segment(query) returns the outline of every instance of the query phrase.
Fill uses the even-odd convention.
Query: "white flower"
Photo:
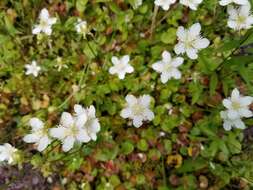
[[[111,60],[113,64],[113,65],[114,66],[110,67],[109,72],[111,74],[117,74],[119,78],[120,79],[124,79],[126,74],[127,73],[131,73],[135,70],[134,69],[129,63],[130,59],[129,55],[126,55],[124,56],[120,59],[114,56],[113,56]]]
[[[79,117],[75,117],[71,115],[71,114],[67,112],[63,112],[61,116],[60,125],[56,128],[51,128],[49,132],[51,136],[58,139],[62,142],[63,146],[62,148],[64,152],[66,152],[73,148],[75,142],[83,142],[85,143],[90,141],[90,137],[89,137],[87,132],[83,127],[87,120],[87,115],[85,114]]]
[[[95,141],[97,138],[97,134],[100,130],[100,125],[99,120],[96,118],[95,111],[96,113],[95,108],[93,105],[85,109],[80,105],[76,104],[74,107],[75,112],[77,116],[78,117],[82,117],[83,114],[87,115],[87,120],[85,124],[84,123],[84,128],[87,132],[88,136],[93,140]]]
[[[135,0],[134,3],[133,8],[136,9],[142,5],[143,1],[144,0]]]
[[[249,110],[249,106],[253,101],[253,97],[247,96],[241,96],[239,91],[235,88],[232,92],[231,97],[228,98],[223,100],[223,105],[228,109],[227,111],[227,115],[229,119],[233,120],[238,119],[242,117],[244,117],[248,118],[253,116],[252,112]]]
[[[40,119],[36,118],[31,118],[29,122],[29,125],[32,127],[31,134],[24,136],[23,140],[28,143],[35,143],[37,147],[37,150],[41,152],[42,151],[47,148],[47,147],[51,142],[51,140],[49,136],[48,135],[48,131],[44,126],[44,124]]]
[[[182,63],[183,65],[183,58],[179,57],[173,58],[172,60],[170,53],[166,51],[165,50],[162,54],[162,60],[157,62],[152,65],[152,68],[158,72],[161,73],[161,79],[162,83],[166,83],[168,80],[172,78],[179,79],[181,78],[181,72],[176,68],[179,67]]]
[[[234,3],[240,5],[245,5],[249,3],[248,0],[220,0],[219,3],[221,6],[225,6],[229,4]]]
[[[0,162],[7,161],[9,165],[10,164],[13,164],[15,162],[15,158],[17,150],[17,149],[8,143],[4,143],[6,144],[0,145]]]
[[[201,3],[202,3],[203,0],[180,0],[180,3],[188,7],[193,10],[197,10],[198,5]]]
[[[169,10],[171,4],[173,4],[177,1],[175,0],[155,0],[155,2],[154,2],[156,6],[161,6],[163,10]]]
[[[184,54],[186,51],[187,56],[191,59],[197,59],[198,57],[197,52],[198,54],[198,51],[207,47],[208,47],[209,43],[210,43],[208,39],[206,38],[202,38],[200,34],[201,29],[201,25],[198,23],[197,23],[193,25],[188,29],[184,29],[184,27],[180,26],[177,31],[178,42],[174,48],[174,50],[176,53],[177,54]]]
[[[30,65],[28,64],[25,65],[26,70],[27,69],[25,74],[28,75],[32,74],[33,75],[35,76],[33,77],[37,77],[39,73],[39,72],[41,69],[41,67],[39,66],[37,66],[37,62],[36,61],[32,61],[32,63]]]
[[[82,19],[78,19],[78,22],[75,27],[77,32],[78,33],[82,35],[83,35],[84,39],[86,36],[86,35],[88,32],[87,22],[85,21],[80,20]]]
[[[150,121],[154,119],[154,114],[150,109],[150,105],[151,97],[148,95],[144,95],[137,98],[135,96],[131,95],[127,95],[125,99],[127,103],[127,105],[121,112],[121,117],[125,118],[129,118],[133,120],[133,125],[138,128],[142,125],[143,121]]]
[[[47,35],[51,35],[52,31],[52,25],[56,23],[57,19],[54,17],[50,18],[50,16],[48,10],[45,8],[41,10],[39,17],[39,24],[37,25],[35,25],[34,29],[32,31],[33,34],[45,33]]]
[[[234,8],[233,6],[229,6],[228,9],[229,18],[228,19],[228,26],[233,29],[236,30],[247,29],[251,28],[251,27],[253,23],[253,17],[250,12],[251,7],[250,7],[249,3],[248,5],[244,5],[239,7],[240,8]]]
[[[230,119],[228,116],[228,111],[222,111],[221,110],[220,115],[223,120],[223,127],[226,131],[230,131],[232,128],[233,127],[240,129],[245,129],[246,127],[242,120],[239,118],[234,119]]]

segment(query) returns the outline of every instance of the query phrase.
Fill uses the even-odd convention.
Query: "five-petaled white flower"
[[[240,5],[245,5],[249,3],[248,0],[220,0],[219,3],[221,6],[225,6],[229,4],[234,3]]]
[[[88,32],[87,22],[80,19],[78,19],[78,21],[75,27],[77,32],[78,33],[82,35],[83,35],[84,39],[85,38]]]
[[[227,109],[227,117],[232,120],[233,120],[244,117],[248,118],[253,116],[253,113],[249,110],[249,106],[253,101],[253,97],[247,96],[241,96],[239,90],[235,88],[232,92],[231,97],[228,98],[223,100],[223,104]]]
[[[174,50],[176,53],[177,54],[184,54],[186,51],[187,56],[191,59],[197,59],[198,57],[198,51],[207,47],[208,47],[209,43],[210,43],[208,39],[206,38],[202,38],[200,34],[201,29],[201,25],[198,23],[197,23],[193,25],[188,29],[183,28],[185,27],[180,26],[177,31],[178,42],[174,48]]]
[[[171,54],[169,52],[165,51],[162,54],[162,60],[157,62],[152,65],[152,68],[158,72],[161,73],[161,81],[162,83],[166,83],[168,80],[172,78],[179,79],[181,78],[181,73],[178,69],[178,68],[182,63],[183,65],[184,59],[181,57],[171,58]]]
[[[233,29],[236,30],[247,29],[251,28],[251,27],[253,23],[253,17],[250,12],[251,7],[250,7],[249,3],[248,5],[244,5],[239,7],[240,8],[234,8],[233,6],[229,6],[228,9],[229,18],[228,19],[228,26]]]
[[[170,6],[176,2],[176,0],[155,0],[155,2],[154,2],[156,6],[161,6],[163,10],[167,10],[165,11],[169,10]]]
[[[86,108],[84,108],[80,105],[76,104],[74,107],[75,112],[77,116],[78,117],[82,117],[83,114],[87,115],[87,120],[85,124],[84,123],[84,128],[87,132],[87,133],[90,138],[91,139],[95,141],[97,138],[97,134],[100,130],[100,124],[98,118],[96,118],[96,111],[94,106],[92,104],[90,107]]]
[[[48,128],[47,130],[44,126],[44,124],[40,119],[36,118],[31,118],[29,122],[29,125],[32,127],[31,134],[24,136],[23,140],[28,143],[35,143],[37,147],[37,150],[41,152],[42,151],[47,148],[47,147],[51,142],[51,140],[48,134]]]
[[[52,17],[51,19],[48,11],[45,7],[44,9],[41,10],[39,17],[39,24],[35,25],[34,29],[32,31],[33,34],[45,33],[47,35],[51,35],[52,31],[52,25],[56,23],[57,19],[58,18]]]
[[[131,73],[135,70],[134,69],[129,63],[130,59],[129,55],[125,55],[120,59],[114,56],[113,56],[111,60],[113,64],[113,65],[114,66],[110,67],[109,72],[111,74],[117,74],[119,78],[120,79],[124,79],[126,74],[127,73]]]
[[[151,97],[148,95],[144,95],[137,98],[135,96],[131,95],[127,95],[125,99],[127,103],[127,105],[121,112],[121,117],[125,118],[129,118],[133,120],[133,125],[137,128],[139,128],[143,123],[143,121],[150,121],[154,119],[154,114],[150,109],[150,105]]]
[[[180,3],[188,7],[193,10],[197,10],[198,5],[201,3],[202,3],[203,0],[180,0]]]
[[[10,164],[14,164],[16,160],[15,160],[17,149],[8,143],[4,143],[6,144],[0,145],[0,162],[7,161],[9,165]]]
[[[41,69],[41,67],[37,65],[37,62],[36,61],[32,61],[32,63],[30,65],[28,64],[25,65],[26,71],[26,73],[24,74],[29,75],[31,74],[35,77],[37,77],[39,73],[39,72]]]
[[[83,127],[87,120],[87,115],[85,114],[80,115],[82,116],[77,117],[73,116],[69,113],[67,112],[63,112],[61,116],[60,125],[56,128],[51,128],[49,132],[52,137],[59,139],[62,143],[63,144],[62,148],[64,152],[66,152],[73,148],[75,142],[84,143],[89,142],[90,138],[87,132]]]
[[[230,119],[228,116],[228,111],[222,111],[221,110],[220,115],[223,120],[223,127],[226,131],[230,131],[232,128],[232,127],[240,129],[245,129],[246,127],[243,121],[239,118],[234,119]]]

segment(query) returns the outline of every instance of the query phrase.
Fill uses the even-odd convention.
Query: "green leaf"
[[[122,143],[121,148],[121,152],[126,155],[131,153],[134,149],[134,148],[133,144],[129,141],[125,141],[127,142]]]
[[[88,0],[77,0],[76,3],[76,7],[78,11],[82,13],[85,9],[86,7],[86,3],[87,5]]]
[[[209,85],[210,91],[209,91],[211,96],[215,94],[216,88],[218,84],[218,77],[216,73],[213,73],[211,76],[210,80],[210,84]]]

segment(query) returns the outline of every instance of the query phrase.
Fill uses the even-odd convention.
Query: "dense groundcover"
[[[0,0],[0,189],[7,190],[45,189],[64,190],[92,189],[105,190],[151,189],[168,190],[173,189],[182,190],[207,189],[211,190],[228,189],[250,189],[253,184],[253,113],[253,85],[253,44],[253,17],[250,12],[252,2],[245,0],[116,0]]]

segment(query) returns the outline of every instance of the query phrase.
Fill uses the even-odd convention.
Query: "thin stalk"
[[[153,13],[152,21],[151,28],[151,32],[150,36],[152,39],[153,32],[156,25],[155,26],[156,18],[156,17],[158,13],[159,7],[155,5]]]

